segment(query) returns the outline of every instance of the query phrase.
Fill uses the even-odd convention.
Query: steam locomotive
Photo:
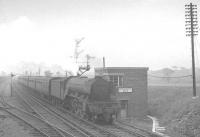
[[[112,83],[98,76],[94,78],[80,77],[76,76],[66,77],[54,77],[32,76],[19,76],[18,81],[24,85],[34,89],[47,99],[51,101],[55,104],[60,104],[65,108],[71,111],[77,115],[83,118],[90,120],[94,122],[101,121],[111,124],[116,116],[118,111],[119,105],[115,98],[116,90],[112,84]]]

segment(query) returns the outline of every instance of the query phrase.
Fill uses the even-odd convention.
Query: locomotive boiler
[[[30,76],[32,77],[24,77],[19,78],[19,82],[20,81],[25,85],[31,88],[33,88],[41,94],[52,102],[62,105],[65,108],[71,111],[77,115],[81,117],[95,122],[98,121],[103,121],[107,123],[112,123],[114,117],[116,117],[119,106],[119,105],[115,98],[116,90],[112,84],[112,83],[100,77],[91,78],[83,77],[71,76],[73,77],[58,77],[54,78],[44,77],[36,77]]]

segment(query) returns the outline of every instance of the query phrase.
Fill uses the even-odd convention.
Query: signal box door
[[[120,116],[123,120],[123,118],[127,118],[128,104],[128,100],[120,100],[121,109],[120,110]]]

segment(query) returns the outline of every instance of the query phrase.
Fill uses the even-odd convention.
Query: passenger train
[[[55,77],[35,76],[18,76],[18,81],[22,84],[33,89],[40,94],[45,98],[54,103],[62,105],[65,108],[71,111],[77,115],[83,118],[90,120],[94,122],[102,121],[111,124],[116,117],[119,107],[119,105],[116,99],[116,89],[112,83],[98,76],[94,78],[80,77],[76,76],[66,77]]]

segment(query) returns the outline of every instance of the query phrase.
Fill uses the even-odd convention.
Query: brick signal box
[[[148,68],[144,67],[106,67],[104,68],[95,68],[95,75],[98,76],[103,76],[108,80],[112,82],[116,87],[118,91],[117,94],[117,99],[120,101],[121,107],[119,114],[119,117],[123,119],[123,118],[127,118],[144,116],[147,114],[148,108],[148,95],[147,90],[148,92],[147,74]]]

